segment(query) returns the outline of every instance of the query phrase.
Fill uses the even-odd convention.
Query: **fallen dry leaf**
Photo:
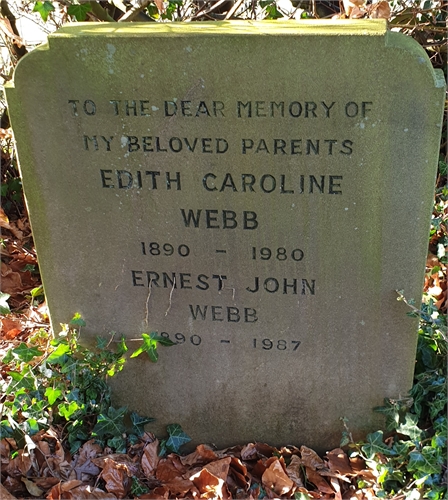
[[[438,257],[432,253],[429,252],[427,258],[426,263],[426,267],[430,269],[429,270],[437,266],[440,266],[440,263]]]
[[[14,459],[10,460],[9,464],[7,466],[3,471],[7,472],[7,474],[13,477],[26,476],[30,470],[32,466],[32,460],[29,453],[27,453],[23,450],[19,450],[17,455]]]
[[[230,465],[229,474],[234,480],[236,485],[242,488],[246,491],[250,488],[250,479],[248,475],[247,467],[237,458],[231,456],[231,461]]]
[[[331,471],[344,475],[346,474],[351,475],[355,474],[350,464],[348,457],[344,451],[340,448],[336,448],[326,454],[328,462],[328,466]]]
[[[60,482],[60,479],[51,476],[49,477],[41,477],[33,478],[33,482],[40,488],[41,488],[46,491],[48,490]]]
[[[4,338],[7,340],[12,340],[22,333],[23,332],[22,328],[15,328],[10,330],[4,335]]]
[[[276,449],[264,443],[249,443],[243,447],[241,451],[241,460],[255,460],[262,457],[272,457],[273,453],[277,451]]]
[[[106,457],[105,464],[100,476],[105,482],[105,487],[108,492],[113,494],[118,498],[125,498],[130,490],[131,482],[130,478],[135,475],[135,471],[131,471],[127,464],[123,462],[117,462],[114,460]]]
[[[188,466],[200,464],[205,464],[214,460],[218,458],[215,452],[209,447],[201,444],[202,445],[197,446],[196,450],[188,455],[184,457],[180,457],[181,464]]]
[[[168,459],[161,459],[157,468],[156,473],[156,477],[159,481],[164,482],[168,482],[172,480],[177,479],[180,475],[178,468],[174,465],[171,459],[167,458]]]
[[[305,446],[301,446],[300,450],[301,456],[302,461],[305,466],[314,470],[320,469],[326,467],[324,462],[315,451]]]
[[[47,464],[46,459],[51,453],[50,447],[48,442],[43,440],[41,440],[36,442],[37,448],[40,452],[41,453],[36,453],[36,457],[39,467],[39,468],[42,472],[42,467],[45,467]]]
[[[375,481],[377,476],[373,473],[372,469],[368,469],[366,463],[361,457],[357,456],[349,459],[350,464],[353,470],[358,477],[362,477],[370,481]]]
[[[166,11],[165,5],[163,0],[154,0],[154,2],[160,14],[164,14]]]
[[[356,6],[351,9],[349,17],[351,18],[349,19],[360,19],[364,17],[366,13],[367,12],[363,9]]]
[[[3,485],[10,493],[14,494],[18,494],[22,496],[26,489],[24,485],[20,480],[19,478],[15,477],[7,476],[5,480],[3,481]],[[2,468],[2,472],[6,472],[3,470]]]
[[[289,478],[294,482],[297,487],[304,487],[303,481],[302,464],[302,460],[296,455],[292,455],[290,463],[286,469]]]
[[[437,298],[441,295],[443,291],[441,287],[436,285],[431,287],[430,286],[427,290],[427,293],[432,296],[436,298]]]
[[[101,468],[105,467],[107,462],[111,460],[118,463],[125,463],[130,467],[135,466],[134,462],[131,459],[127,454],[117,453],[114,454],[107,454],[92,459],[92,462],[96,465]]]
[[[253,460],[258,458],[258,452],[256,448],[254,443],[247,443],[249,444],[245,445],[241,451],[241,459],[244,460]]]
[[[53,487],[48,493],[46,498],[49,500],[59,500],[62,498],[71,498],[67,495],[64,494],[68,492],[72,489],[82,485],[82,481],[76,480],[69,480],[71,481],[61,482]]]
[[[95,442],[95,439],[91,439],[82,445],[83,446],[79,449],[78,456],[77,465],[82,465],[88,461],[96,457],[103,452],[102,448],[99,444]]]
[[[264,461],[260,459],[255,465],[250,472],[251,472],[251,475],[261,481],[262,476],[267,467],[265,465],[263,462]]]
[[[217,477],[225,481],[228,475],[229,471],[230,464],[232,460],[232,457],[227,457],[208,464],[205,467],[208,471]]]
[[[199,491],[201,495],[206,495],[207,498],[216,498],[220,499],[228,497],[228,493],[226,490],[225,482],[228,474],[231,458],[229,457],[211,463],[189,478]]]
[[[159,442],[156,438],[156,440],[146,445],[143,451],[141,462],[142,469],[146,477],[150,477],[154,475],[158,464],[160,459],[158,455],[158,448]]]
[[[117,498],[115,495],[109,492],[106,492],[96,487],[88,485],[82,485],[76,488],[75,488],[70,491],[70,499],[77,500],[89,500],[93,499],[102,500],[112,500]]]
[[[3,227],[7,229],[9,228],[9,219],[3,209],[3,208],[0,207],[0,227]]]
[[[18,272],[13,272],[11,268],[6,263],[2,262],[1,265],[1,291],[10,295],[16,295],[22,292],[23,286],[21,276]]]
[[[0,206],[0,227],[4,228],[10,231],[14,236],[15,237],[20,240],[23,238],[23,233],[17,229],[14,225],[10,223],[9,219],[2,208]],[[0,17],[0,21],[1,23],[1,19]]]
[[[15,496],[13,496],[1,483],[0,486],[0,496],[1,500],[17,500]]]
[[[0,456],[1,464],[9,464],[11,448],[9,443],[6,439],[2,439],[0,442]]]
[[[12,28],[9,19],[8,19],[4,17],[0,17],[0,30],[8,37],[12,39],[15,44],[19,47],[21,47],[25,45],[23,41],[19,36],[15,34],[13,29]]]
[[[335,492],[335,500],[342,500],[341,488],[340,485],[339,481],[335,478],[331,478],[330,481],[331,485]]]
[[[391,14],[391,10],[390,6],[388,2],[384,0],[383,0],[379,2],[371,5],[370,10],[370,17],[373,18],[385,19],[389,19],[389,18]]]
[[[180,474],[184,474],[187,469],[187,467],[183,465],[179,456],[179,455],[172,453],[168,455],[167,458],[170,459],[174,466],[179,472]]]
[[[27,490],[32,496],[37,497],[42,497],[44,492],[44,490],[43,490],[37,486],[34,482],[22,476],[21,480],[25,485]]]
[[[21,330],[22,332],[22,327],[23,323],[21,320],[17,319],[12,319],[4,317],[0,318],[0,335],[3,336],[5,335],[12,330]],[[10,340],[13,338],[15,337],[11,337]]]
[[[284,495],[288,493],[294,486],[294,482],[288,477],[283,468],[282,465],[278,459],[275,459],[264,472],[262,478],[262,482],[265,489],[273,492],[278,495]]]
[[[367,0],[343,0],[343,5],[346,17],[351,17],[352,12],[355,8],[359,10],[359,9],[365,5],[366,1]]]
[[[172,480],[164,484],[173,495],[184,495],[190,492],[195,492],[199,493],[195,486],[194,486],[193,482],[188,479],[180,478],[180,477]]]
[[[306,472],[307,480],[316,486],[319,491],[325,493],[333,493],[333,490],[325,479],[320,475],[318,471],[308,467],[306,467]]]
[[[12,134],[12,129],[9,128],[9,129],[0,128],[0,139],[1,139],[5,140],[12,139],[13,135]]]
[[[49,313],[47,304],[44,302],[37,306],[30,306],[26,314],[30,321],[40,323],[49,322]]]

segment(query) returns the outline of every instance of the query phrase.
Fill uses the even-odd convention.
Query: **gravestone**
[[[346,417],[355,437],[382,425],[371,409],[386,397],[403,398],[411,386],[417,338],[417,321],[406,316],[406,306],[397,300],[397,288],[409,298],[420,299],[441,127],[444,92],[443,74],[433,70],[424,50],[410,38],[388,31],[384,21],[304,22],[238,22],[175,24],[78,24],[62,28],[20,62],[7,94],[43,281],[55,331],[78,311],[88,324],[81,334],[84,341],[114,331],[134,340],[154,330],[178,343],[173,347],[159,347],[159,362],[141,358],[132,359],[114,383],[116,403],[158,419],[153,430],[178,421],[195,442],[211,442],[221,447],[260,439],[275,445],[304,443],[321,450],[338,444],[343,428],[339,418]]]

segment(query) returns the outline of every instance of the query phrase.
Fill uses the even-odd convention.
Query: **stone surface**
[[[355,436],[382,425],[371,409],[388,397],[404,397],[411,385],[416,343],[416,321],[406,316],[406,305],[396,301],[398,288],[409,298],[420,299],[441,125],[444,83],[417,42],[387,30],[383,21],[352,21],[348,22],[147,24],[79,24],[61,29],[45,45],[24,58],[7,93],[29,209],[53,326],[66,322],[78,311],[85,318],[84,340],[115,331],[135,340],[144,332],[165,332],[180,345],[161,349],[157,365],[142,358],[133,359],[114,384],[117,403],[158,419],[154,430],[178,421],[195,442],[212,442],[219,446],[258,440],[274,444],[301,443],[321,449],[337,445],[343,428],[339,417],[346,417]]]

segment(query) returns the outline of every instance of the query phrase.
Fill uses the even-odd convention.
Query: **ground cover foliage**
[[[28,221],[7,113],[3,113],[1,124],[1,207],[0,380],[0,422],[1,498],[67,498],[228,498],[363,499],[378,498],[442,500],[447,494],[447,412],[446,375],[447,338],[446,315],[448,303],[446,274],[448,234],[447,144],[446,127],[443,132],[422,305],[398,289],[397,300],[403,300],[409,305],[409,314],[421,317],[414,383],[408,398],[387,401],[377,410],[385,415],[385,429],[366,436],[364,442],[354,443],[350,433],[350,422],[341,420],[341,447],[327,452],[322,458],[301,443],[277,449],[263,443],[245,443],[222,451],[203,444],[192,453],[182,456],[182,445],[191,440],[179,424],[169,425],[165,436],[155,436],[150,432],[152,416],[143,416],[112,406],[107,380],[123,367],[127,346],[117,338],[99,339],[97,350],[88,350],[79,343],[84,321],[77,316],[59,332],[50,333],[46,308],[31,231]],[[135,2],[0,2],[0,36],[11,57],[1,62],[0,77],[9,80],[16,62],[29,50],[17,31],[15,20],[18,15],[32,15],[49,31],[67,21],[137,21],[158,22],[239,19],[298,19],[336,16],[340,18],[385,17],[393,28],[414,37],[425,48],[435,67],[446,69],[446,1],[365,1],[215,0]],[[133,355],[147,355],[155,362],[160,351],[163,364],[163,338],[148,334]]]

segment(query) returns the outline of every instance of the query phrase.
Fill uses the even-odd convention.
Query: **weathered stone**
[[[20,63],[7,96],[19,151],[24,185],[54,329],[79,311],[88,324],[82,333],[84,340],[115,331],[135,340],[144,332],[165,332],[180,345],[161,349],[158,364],[137,357],[115,381],[116,402],[158,419],[158,426],[179,422],[195,442],[212,442],[219,446],[257,440],[274,444],[305,443],[318,449],[338,444],[343,427],[339,419],[346,416],[355,437],[382,424],[371,410],[386,397],[405,397],[411,385],[416,345],[416,320],[407,317],[405,304],[396,301],[398,288],[409,298],[420,299],[441,125],[444,82],[441,73],[433,70],[423,49],[410,38],[387,31],[383,21],[352,21],[348,22],[147,24],[143,25],[81,24],[62,28]]]

